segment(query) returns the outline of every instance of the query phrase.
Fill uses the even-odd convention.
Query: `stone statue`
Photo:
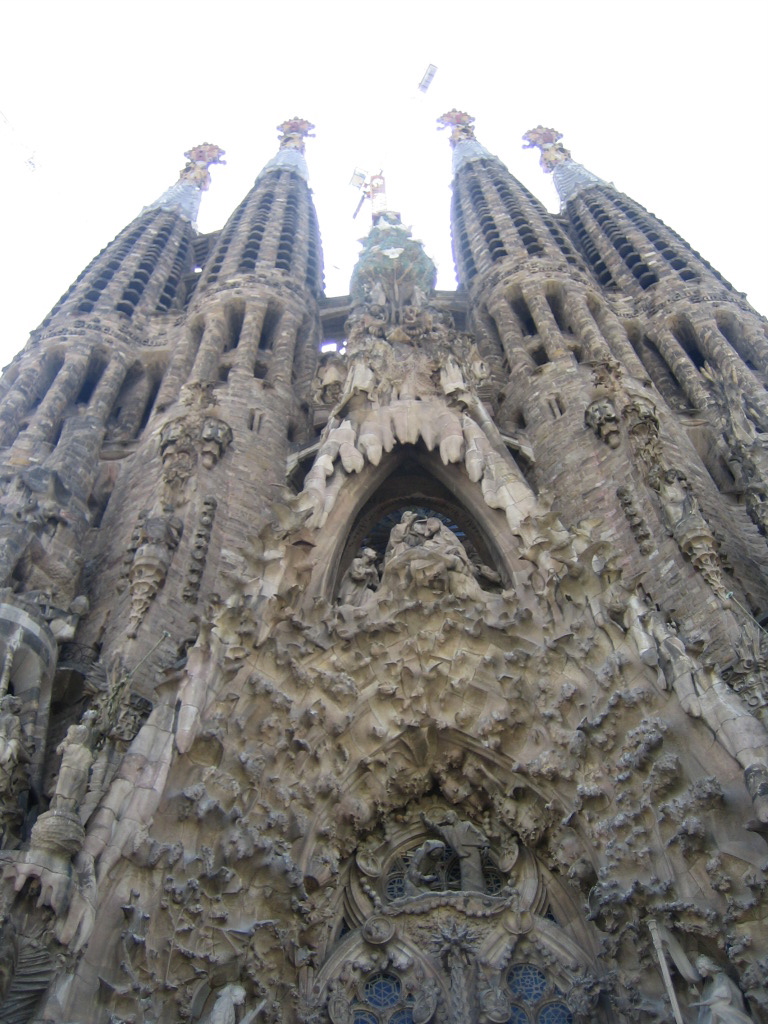
[[[209,1015],[202,1020],[200,1024],[236,1024],[237,1018],[236,1008],[245,1005],[245,989],[239,984],[233,983],[227,985],[219,991],[216,1001]],[[239,1024],[249,1024],[254,1021],[265,1005],[265,999],[257,1007],[245,1014]]]
[[[446,847],[442,841],[430,839],[426,841],[412,853],[406,871],[404,882],[404,888],[406,896],[415,896],[438,880],[436,874],[430,871],[430,863],[434,864],[434,860],[445,853]]]
[[[233,435],[232,428],[224,421],[215,417],[207,417],[203,422],[200,434],[201,450],[201,462],[205,468],[212,469],[219,461],[232,441]]]
[[[432,1019],[436,1011],[439,991],[436,982],[431,978],[424,978],[419,984],[411,1010],[413,1024],[428,1024]]]
[[[426,587],[434,591],[451,593],[460,596],[482,597],[482,592],[475,578],[475,570],[461,542],[437,517],[419,518],[416,512],[403,513],[401,521],[391,532],[385,556],[384,576],[397,579],[399,586],[404,587],[410,584]]]
[[[371,591],[377,588],[379,581],[379,573],[376,566],[377,552],[371,548],[364,548],[359,556],[353,559],[342,580],[339,591],[339,603],[356,606],[362,605]]]
[[[695,966],[704,983],[701,1001],[693,1004],[699,1007],[697,1024],[752,1024],[752,1018],[745,1012],[743,998],[739,989],[723,970],[709,957],[702,955],[696,959]]]
[[[25,764],[29,761],[29,755],[24,745],[19,715],[21,704],[18,698],[13,695],[5,695],[0,702],[0,843],[6,846],[9,833],[15,832],[20,820],[19,796],[28,786]]]
[[[93,710],[87,710],[79,723],[70,726],[65,737],[55,751],[62,756],[54,795],[51,801],[51,810],[66,811],[72,814],[76,814],[87,793],[90,769],[93,761],[93,725],[98,713]]]
[[[591,429],[605,443],[611,448],[616,448],[620,443],[620,437],[617,414],[612,401],[607,397],[600,397],[591,402],[585,411],[585,425]]]
[[[678,637],[671,624],[667,624],[659,613],[652,611],[644,618],[650,634],[656,642],[658,653],[659,664],[666,682],[676,693],[684,710],[693,717],[701,717],[701,710],[694,680],[695,664],[686,651],[685,645]]]
[[[461,873],[461,888],[466,891],[485,892],[485,884],[482,865],[482,852],[488,848],[489,842],[484,833],[471,822],[460,819],[455,811],[449,810],[440,822],[433,822],[423,812],[421,817],[424,824],[439,836],[455,853],[459,858]]]
[[[700,515],[697,501],[691,491],[685,474],[673,467],[654,474],[651,479],[651,484],[659,494],[665,520],[671,532],[676,535],[678,529],[686,518]]]
[[[331,993],[328,1000],[327,1009],[328,1015],[333,1024],[353,1024],[354,1016],[348,995],[343,987],[336,987]]]

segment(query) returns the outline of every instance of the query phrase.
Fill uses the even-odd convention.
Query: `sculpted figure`
[[[433,822],[423,812],[421,817],[424,824],[439,836],[455,853],[460,860],[462,890],[485,892],[485,883],[482,867],[482,852],[488,848],[489,842],[485,834],[470,821],[461,821],[455,811],[449,810],[441,821]]]
[[[658,491],[662,506],[664,518],[671,532],[677,537],[678,531],[686,525],[685,521],[694,517],[701,519],[697,500],[690,490],[686,475],[681,471],[673,467],[661,472],[657,471],[651,478],[651,485]]]
[[[204,466],[209,469],[213,468],[218,462],[231,442],[233,435],[232,430],[226,422],[215,417],[208,417],[203,422],[200,435],[201,443],[201,460]]]
[[[29,755],[24,745],[19,716],[21,704],[17,697],[7,694],[0,701],[0,843],[6,844],[8,833],[15,830],[21,816],[18,801],[19,795],[28,787],[26,771],[24,766],[29,760]]]
[[[340,987],[334,987],[328,999],[327,1009],[328,1015],[333,1024],[353,1024],[354,1015],[351,1006],[349,997],[344,989]]]
[[[413,1024],[428,1024],[432,1019],[437,1008],[438,994],[438,986],[432,978],[424,978],[418,986],[411,1012]]]
[[[70,726],[64,739],[55,750],[62,757],[54,795],[51,801],[51,809],[67,811],[73,814],[77,812],[87,792],[90,769],[93,761],[93,724],[97,716],[96,711],[90,710],[85,712],[79,724]]]
[[[379,572],[376,566],[377,552],[370,548],[364,548],[360,555],[354,559],[344,575],[339,591],[339,603],[351,605],[358,607],[364,603],[371,591],[377,588],[379,581]]]
[[[745,1012],[743,999],[740,990],[721,968],[711,958],[701,955],[696,960],[696,969],[704,981],[702,999],[694,1005],[699,1005],[697,1024],[752,1024],[752,1018]]]
[[[400,587],[412,583],[440,592],[446,592],[461,596],[479,596],[482,600],[482,592],[475,578],[475,570],[463,546],[453,533],[437,517],[419,518],[416,512],[404,512],[400,523],[391,532],[384,563],[384,578],[397,579]]]
[[[237,1007],[243,1006],[245,1002],[245,989],[239,984],[233,983],[224,987],[218,994],[215,1005],[208,1016],[200,1024],[236,1024],[237,1018]],[[247,1012],[240,1020],[239,1024],[252,1024],[257,1018],[266,1004],[266,1000],[262,1000],[255,1008]]]
[[[676,692],[684,710],[693,717],[701,717],[701,709],[694,680],[695,664],[686,651],[685,646],[676,634],[672,625],[666,623],[659,613],[652,611],[646,617],[645,621],[651,635],[656,642],[659,662],[666,683]]]
[[[611,448],[616,448],[620,443],[620,437],[617,414],[612,401],[605,396],[592,401],[585,411],[585,424],[604,442]]]
[[[411,856],[406,872],[404,883],[405,892],[407,896],[415,896],[425,889],[430,887],[437,879],[437,875],[430,871],[430,864],[434,864],[435,859],[443,855],[446,848],[445,844],[439,840],[426,840]]]

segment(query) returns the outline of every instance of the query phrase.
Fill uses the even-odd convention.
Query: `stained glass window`
[[[378,1024],[378,1020],[374,1014],[368,1011],[360,1009],[354,1011],[353,1024]]]
[[[508,1020],[507,1024],[530,1024],[529,1018],[524,1009],[521,1007],[513,1005],[511,1014]]]
[[[364,991],[364,999],[371,1006],[377,1009],[394,1006],[400,1000],[401,984],[398,978],[391,974],[381,973],[371,977],[365,982]]]
[[[537,1003],[545,995],[547,980],[543,972],[532,964],[516,964],[510,968],[507,978],[509,987],[513,996],[530,1005]]]
[[[541,969],[530,963],[519,963],[511,966],[507,973],[507,983],[512,996],[523,1005],[514,1004],[507,1024],[573,1024],[573,1014],[563,1000],[556,997],[561,995],[560,990],[550,981]]]
[[[405,1007],[392,1014],[389,1020],[388,1024],[413,1024],[413,1017],[411,1007]]]
[[[549,1003],[539,1010],[537,1017],[538,1024],[573,1024],[573,1015],[565,1003],[558,1001]]]

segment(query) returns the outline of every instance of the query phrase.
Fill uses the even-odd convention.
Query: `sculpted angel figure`
[[[482,852],[488,848],[489,842],[484,833],[471,822],[460,820],[455,811],[448,810],[441,821],[432,821],[423,812],[421,817],[424,824],[439,836],[458,856],[460,863],[462,890],[485,892],[485,883],[482,866]]]

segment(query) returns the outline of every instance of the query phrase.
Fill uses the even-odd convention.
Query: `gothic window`
[[[505,978],[512,1001],[512,1011],[506,1024],[572,1024],[573,1016],[566,1003],[559,997],[560,993],[543,971],[532,963],[519,963],[511,965]]]

